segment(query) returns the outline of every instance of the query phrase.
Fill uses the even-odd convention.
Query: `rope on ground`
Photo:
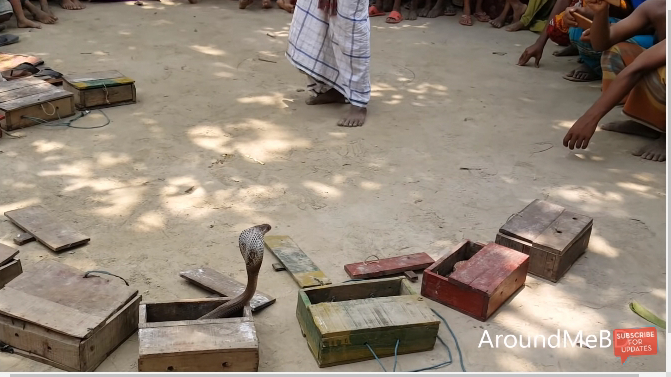
[[[77,129],[96,129],[104,127],[110,124],[111,122],[110,118],[100,109],[97,110],[106,118],[106,122],[102,125],[98,126],[87,127],[83,127],[73,126],[72,123],[79,119],[80,119],[92,112],[88,110],[83,111],[79,114],[68,120],[62,120],[59,113],[58,114],[58,109],[55,109],[59,121],[48,121],[40,118],[27,116],[22,116],[22,118],[30,120],[38,124],[39,125],[53,127],[67,127]]]
[[[116,277],[122,280],[128,287],[129,285],[129,283],[122,277],[111,273],[106,271],[94,270],[90,271],[88,271],[84,274],[83,278],[88,278],[90,274],[95,273],[104,274]]]

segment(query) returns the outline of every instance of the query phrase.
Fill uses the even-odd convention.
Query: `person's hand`
[[[567,26],[572,27],[577,27],[578,25],[576,20],[573,14],[575,12],[577,8],[573,7],[568,7],[564,12],[563,18]]]
[[[591,35],[590,30],[592,29],[588,29],[584,30],[580,38],[579,39],[580,41],[588,43],[591,43]]]
[[[534,64],[537,69],[539,67],[539,63],[541,59],[544,48],[543,44],[534,43],[534,44],[525,49],[525,50],[521,56],[518,61],[518,66],[523,66],[527,64],[532,57],[534,58]]]
[[[585,7],[589,7],[595,14],[605,12],[607,12],[609,8],[609,4],[604,0],[583,0],[583,3]]]
[[[576,122],[570,129],[563,140],[563,145],[571,150],[576,149],[586,149],[597,127],[598,119],[595,119],[587,114],[586,114],[579,118]]]

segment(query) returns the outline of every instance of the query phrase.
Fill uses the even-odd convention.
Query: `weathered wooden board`
[[[239,317],[198,320],[197,318],[229,300],[229,298],[183,300],[174,302],[144,303],[140,308],[138,371],[149,372],[173,371],[178,372],[257,372],[259,363],[258,340],[250,308],[246,306]]]
[[[405,270],[404,275],[408,280],[412,282],[416,282],[418,280],[418,276],[415,272],[411,271],[406,271]]]
[[[524,241],[531,242],[536,238],[563,212],[564,208],[558,205],[545,201],[539,200],[535,200],[518,213],[513,215],[500,229],[500,233],[510,236],[514,236]]]
[[[364,279],[392,275],[401,273],[408,271],[423,270],[435,262],[427,253],[416,253],[414,254],[406,255],[388,258],[373,260],[350,264],[344,266],[346,273],[353,279]]]
[[[72,94],[47,83],[43,80],[32,77],[5,82],[0,82],[0,109],[3,113],[4,118],[0,125],[4,129],[9,131],[20,128],[35,125],[35,121],[26,117],[33,117],[48,121],[68,117],[74,114],[74,100]]]
[[[309,347],[319,366],[324,367],[372,359],[368,345],[374,349],[378,357],[384,357],[401,354],[431,350],[434,346],[439,326],[439,320],[432,312],[420,296],[414,293],[406,279],[398,277],[344,283],[305,289],[299,291],[297,314],[298,321]],[[400,345],[395,349],[397,340]]]
[[[65,250],[88,243],[91,237],[86,236],[75,230],[68,225],[60,222],[41,206],[33,206],[6,212],[5,216],[9,218],[15,225],[26,232],[31,234],[40,242],[52,250],[57,252]]]
[[[301,288],[332,284],[330,280],[314,263],[298,246],[289,236],[265,236],[265,243],[268,249],[277,257]]]
[[[31,234],[30,233],[22,232],[17,235],[17,236],[12,239],[15,244],[20,246],[30,242],[35,241],[35,237]]]
[[[13,248],[3,244],[0,244],[0,266],[10,262],[19,252],[19,250]]]
[[[228,297],[235,297],[243,293],[245,285],[210,268],[206,267],[180,272],[181,277],[202,288],[215,293]],[[257,290],[249,304],[251,307],[252,311],[258,311],[275,303],[276,299],[264,293]]]

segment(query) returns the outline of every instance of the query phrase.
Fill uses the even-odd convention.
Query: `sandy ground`
[[[598,131],[588,151],[571,152],[560,145],[566,130],[599,95],[599,84],[576,84],[560,78],[575,65],[575,58],[555,58],[550,54],[557,46],[548,45],[541,69],[514,65],[521,51],[536,38],[531,32],[508,33],[481,23],[466,29],[453,18],[423,19],[390,27],[382,18],[373,19],[373,96],[368,123],[361,129],[340,129],[334,124],[346,108],[305,106],[304,79],[282,57],[291,16],[279,10],[263,11],[258,4],[240,12],[234,2],[205,0],[199,5],[169,2],[91,4],[86,11],[68,12],[56,8],[60,24],[33,31],[11,29],[22,41],[3,50],[41,55],[48,65],[64,73],[117,69],[137,80],[139,104],[104,110],[113,123],[97,130],[29,128],[19,140],[0,140],[0,212],[40,203],[92,237],[90,245],[58,256],[35,242],[20,248],[24,267],[48,257],[81,269],[103,269],[127,277],[147,301],[204,297],[208,294],[186,283],[177,273],[190,267],[209,266],[244,281],[244,266],[236,246],[239,232],[249,226],[266,222],[274,226],[272,233],[290,235],[334,282],[346,280],[343,264],[360,261],[373,254],[383,257],[426,251],[436,259],[463,239],[491,241],[505,220],[535,198],[545,198],[595,218],[589,253],[579,260],[560,283],[552,284],[529,276],[525,289],[485,324],[435,303],[429,303],[446,318],[459,340],[468,371],[663,371],[666,335],[659,331],[659,356],[632,358],[622,367],[611,349],[500,349],[477,348],[485,328],[492,335],[552,335],[558,329],[597,335],[599,331],[648,325],[627,308],[634,299],[665,319],[665,166],[629,155],[644,139]],[[263,265],[259,289],[278,298],[275,304],[255,316],[260,344],[260,371],[319,371],[300,332],[295,315],[297,287],[288,274],[271,270],[276,258],[269,254]],[[135,334],[101,365],[97,371],[135,371],[139,343]],[[400,356],[398,369],[408,370],[442,362],[447,354],[439,344],[432,352]],[[43,371],[55,369],[20,357],[0,354],[1,371]],[[381,371],[376,361],[369,361],[327,369],[331,371]],[[0,224],[0,241],[9,245],[16,230],[4,217]],[[440,371],[460,371],[453,341],[443,326],[440,331],[455,355],[455,363]],[[94,127],[105,120],[94,112],[76,125]],[[607,119],[621,118],[616,110]],[[385,359],[388,370],[394,361]]]

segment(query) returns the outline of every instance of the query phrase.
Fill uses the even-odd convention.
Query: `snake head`
[[[264,236],[271,228],[271,226],[267,224],[260,224],[247,229],[242,232],[239,238],[240,251],[244,259],[248,271],[258,271],[262,263],[264,251]]]
[[[261,225],[254,226],[261,231],[264,235],[272,229],[271,225],[267,224],[261,224]]]

